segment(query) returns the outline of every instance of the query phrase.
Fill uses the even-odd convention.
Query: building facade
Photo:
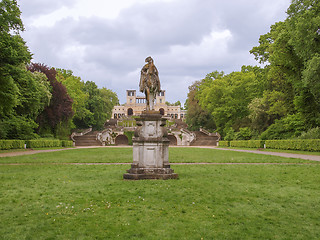
[[[137,96],[136,90],[126,90],[126,103],[120,106],[114,106],[112,113],[112,119],[118,119],[133,116],[139,116],[146,108],[146,98],[143,96]],[[165,96],[165,90],[161,90],[156,96],[155,109],[156,111],[160,111],[160,113],[166,117],[176,119],[184,119],[186,116],[186,110],[181,110],[181,106],[170,106],[166,105]]]

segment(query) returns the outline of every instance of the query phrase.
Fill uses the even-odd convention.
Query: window
[[[162,103],[162,99],[160,99],[160,103]]]

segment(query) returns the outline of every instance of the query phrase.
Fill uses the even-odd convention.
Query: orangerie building
[[[127,90],[126,99],[126,103],[120,106],[114,106],[112,113],[112,118],[117,119],[124,118],[132,116],[138,116],[145,110],[146,106],[146,100],[144,96],[136,96],[136,90]],[[166,105],[165,96],[165,90],[161,90],[159,94],[157,94],[155,105],[155,110],[159,112],[166,117],[174,119],[184,119],[186,116],[186,110],[181,110],[181,106],[170,106]]]

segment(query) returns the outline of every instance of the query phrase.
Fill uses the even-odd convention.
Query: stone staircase
[[[217,136],[210,136],[200,131],[196,131],[194,132],[196,136],[196,140],[191,143],[191,146],[217,146],[217,144],[219,137]]]
[[[74,136],[73,138],[75,141],[75,146],[102,146],[101,142],[97,140],[96,141],[96,136],[98,132],[96,131],[92,132],[90,132],[81,136]]]

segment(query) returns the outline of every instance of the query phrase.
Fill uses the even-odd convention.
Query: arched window
[[[127,113],[129,113],[126,115],[131,116],[133,115],[133,109],[131,108],[129,108]]]
[[[162,108],[159,109],[161,115],[164,115],[165,113],[164,109]]]

